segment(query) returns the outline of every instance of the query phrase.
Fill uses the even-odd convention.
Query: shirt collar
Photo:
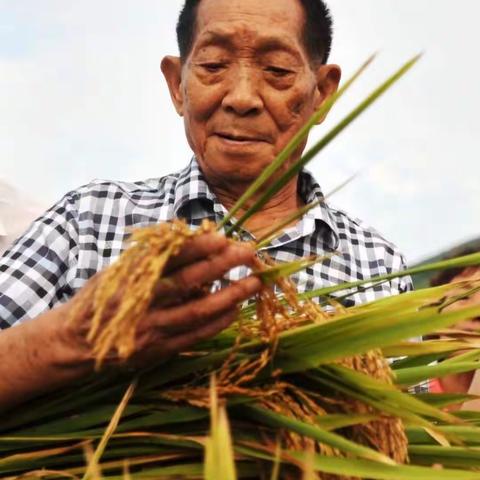
[[[173,211],[176,216],[184,212],[189,212],[189,218],[192,218],[191,212],[198,212],[198,209],[188,208],[195,204],[209,203],[217,217],[223,218],[227,212],[215,195],[210,189],[195,157],[194,156],[188,166],[179,173],[174,195]],[[337,227],[327,204],[322,202],[304,215],[304,218],[311,219],[316,223],[320,222],[327,226],[330,235],[326,239],[333,250],[337,248],[339,243],[339,235]],[[321,188],[309,171],[303,169],[300,173],[299,177],[298,190],[300,195],[305,203],[311,203],[315,201],[323,199],[323,194]]]
[[[338,248],[340,238],[338,228],[327,203],[322,201],[318,205],[307,212],[304,217],[309,218],[313,218],[317,223],[320,222],[324,224],[328,227],[331,238],[328,239],[331,249],[334,250]],[[308,170],[304,169],[299,174],[298,192],[303,201],[307,204],[324,199],[324,195],[319,184],[316,181],[312,174]]]
[[[189,212],[189,218],[191,218],[191,213],[192,209],[186,210],[193,204],[209,203],[213,207],[213,211],[222,218],[227,213],[226,210],[209,187],[195,157],[194,156],[188,166],[180,172],[178,178],[175,189],[174,197],[173,210],[176,217],[180,214]]]

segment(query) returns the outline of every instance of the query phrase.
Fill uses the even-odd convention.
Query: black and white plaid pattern
[[[193,227],[198,226],[205,217],[219,223],[227,212],[209,188],[194,158],[181,172],[160,178],[135,183],[95,181],[65,195],[61,200],[35,221],[27,231],[0,259],[0,330],[35,317],[72,297],[94,274],[109,265],[119,256],[132,229],[177,218],[184,218]],[[288,229],[265,249],[275,261],[288,262],[311,255],[338,254],[293,276],[300,292],[364,279],[405,269],[404,259],[397,249],[374,230],[324,203],[311,210],[293,227]],[[354,291],[341,302],[347,305],[364,303],[383,297],[410,291],[412,287],[411,279],[407,276],[361,291]],[[299,178],[299,194],[307,204],[323,197],[321,189],[309,172],[303,171]],[[228,273],[227,280],[238,280],[248,272],[245,268],[237,268]],[[424,385],[414,388],[416,392],[429,390]],[[243,232],[245,237],[252,238],[247,232]]]
[[[95,181],[68,194],[33,223],[29,229],[0,260],[0,329],[34,317],[68,299],[78,291],[92,275],[112,263],[120,255],[130,231],[134,228],[182,217],[192,226],[198,226],[204,217],[219,222],[226,212],[209,188],[194,158],[187,167],[178,173],[136,183]],[[321,204],[306,214],[295,226],[287,230],[266,248],[271,257],[280,262],[288,262],[313,254],[328,254],[338,250],[338,255],[296,274],[294,278],[301,292],[399,271],[405,268],[404,259],[397,249],[374,230],[347,216],[343,211]],[[411,290],[412,286],[408,276],[363,291],[355,292],[342,302],[352,305]],[[322,197],[320,187],[306,170],[299,177],[299,192],[306,204]],[[228,275],[229,281],[245,276],[245,269],[237,268]]]

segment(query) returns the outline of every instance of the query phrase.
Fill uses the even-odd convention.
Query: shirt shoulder
[[[124,198],[134,202],[148,201],[148,199],[154,197],[161,200],[168,201],[170,195],[174,194],[180,173],[173,173],[161,177],[132,182],[113,180],[96,179],[67,193],[67,195],[80,201],[85,198],[95,198],[97,199],[110,198],[117,200]]]
[[[85,225],[85,222],[89,222],[93,228],[119,227],[124,224],[128,227],[143,226],[153,222],[164,221],[172,219],[177,186],[180,173],[167,175],[162,177],[133,182],[96,179],[87,184],[69,192],[66,196],[75,202],[78,215],[79,222]]]
[[[339,239],[344,240],[351,241],[353,245],[360,244],[364,245],[368,248],[372,248],[374,247],[383,248],[389,252],[401,254],[398,248],[393,242],[386,239],[384,235],[380,233],[377,229],[356,217],[352,217],[345,211],[329,205],[329,211],[334,221],[338,231]]]
[[[341,209],[329,206],[329,211],[335,225],[339,239],[338,250],[366,273],[370,277],[393,274],[405,270],[408,266],[404,255],[397,246],[386,238],[375,228],[369,225],[360,219],[351,216]],[[414,289],[409,275],[389,280],[392,294],[401,293]]]
[[[133,228],[171,218],[176,186],[180,174],[173,174],[162,177],[135,182],[95,180],[65,194],[63,198],[40,216],[0,259],[0,329],[35,316],[69,299],[94,274],[115,260],[124,248],[126,239]]]

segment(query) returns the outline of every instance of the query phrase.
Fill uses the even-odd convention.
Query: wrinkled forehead
[[[303,42],[304,12],[299,0],[202,0],[198,8],[195,30],[194,48],[200,45],[218,44],[237,48],[242,46],[255,48],[268,49],[280,48],[290,50],[303,50]]]
[[[300,42],[293,42],[286,39],[282,32],[273,30],[266,32],[258,31],[254,31],[247,25],[239,29],[232,28],[232,25],[226,25],[216,24],[211,28],[207,28],[197,36],[193,49],[194,52],[209,46],[219,46],[226,50],[235,51],[241,50],[246,48],[255,51],[256,54],[261,54],[273,51],[283,51],[290,54],[299,60],[306,55]]]

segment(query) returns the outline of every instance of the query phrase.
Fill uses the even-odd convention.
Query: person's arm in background
[[[437,381],[441,391],[445,393],[468,393],[474,395],[480,395],[480,371],[471,371],[453,375],[449,375],[438,379]],[[452,276],[447,283],[452,283],[471,280],[480,280],[480,267],[468,267]],[[480,292],[477,292],[472,295],[451,305],[448,309],[452,310],[480,304]],[[467,320],[456,325],[455,329],[461,331],[480,331],[480,319],[474,319],[472,320]],[[474,400],[475,401],[465,403],[462,408],[467,408],[480,409],[480,401]],[[442,284],[442,281],[434,281],[433,284]]]
[[[92,312],[87,312],[82,324],[73,325],[66,321],[73,301],[91,302],[91,296],[86,285],[72,299],[61,305],[51,308],[65,293],[67,264],[75,261],[75,200],[67,196],[31,228],[0,261],[0,339],[0,409],[4,410],[39,394],[69,383],[94,372],[94,364],[85,337],[89,327]],[[138,329],[136,349],[128,365],[121,365],[116,359],[109,359],[109,366],[136,366],[165,359],[222,330],[235,319],[237,304],[254,295],[262,285],[257,277],[248,277],[211,294],[198,298],[198,288],[224,276],[227,271],[239,265],[250,264],[256,254],[251,247],[231,245],[224,236],[217,234],[206,234],[188,241],[178,256],[169,263],[166,272],[174,281],[160,284],[175,286],[158,288],[157,299],[181,299],[181,303],[161,307],[162,302],[154,302]],[[89,283],[96,283],[101,273],[90,279]]]

